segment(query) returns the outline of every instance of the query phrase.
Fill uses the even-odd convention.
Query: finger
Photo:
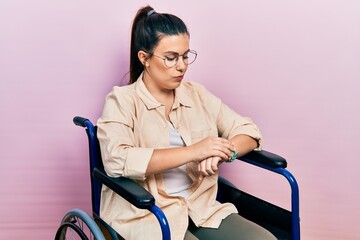
[[[213,163],[213,158],[210,158],[206,160],[206,170],[209,175],[213,175],[215,172],[213,170],[212,161]]]
[[[205,177],[201,174],[200,174],[198,179],[200,180],[198,181],[202,181],[204,178]]]
[[[229,148],[233,148],[234,147],[233,143],[229,140],[224,138],[218,138],[218,139],[222,145],[224,145],[228,147]]]
[[[211,167],[214,173],[218,171],[218,166],[219,162],[221,159],[217,157],[213,157],[215,158],[212,158],[211,165]]]
[[[227,159],[225,160],[220,158],[218,160],[218,166],[227,160],[229,159]]]
[[[213,150],[219,151],[225,154],[227,158],[231,157],[232,156],[231,152],[233,148],[230,144],[223,145],[219,144],[221,145],[215,145],[213,146]],[[223,155],[222,159],[224,157]]]
[[[225,161],[225,160],[229,159],[232,155],[231,156],[231,151],[228,153],[230,154],[228,154],[221,150],[214,150],[214,154],[211,156],[216,157],[218,157]]]
[[[199,162],[197,168],[198,166],[199,177],[200,182],[204,177],[202,173],[201,172],[201,166]]]
[[[208,172],[206,170],[206,160],[204,160],[199,164],[200,166],[200,173],[204,176],[209,176]]]

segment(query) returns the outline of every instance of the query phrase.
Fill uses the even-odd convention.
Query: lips
[[[181,81],[183,79],[183,75],[181,76],[179,76],[175,77],[176,80]]]

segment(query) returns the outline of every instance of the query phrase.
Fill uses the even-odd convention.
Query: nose
[[[187,63],[186,65],[183,57],[184,56],[179,56],[179,59],[176,65],[176,68],[177,70],[182,72],[186,70],[187,68]]]

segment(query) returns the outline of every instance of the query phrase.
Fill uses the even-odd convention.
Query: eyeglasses
[[[190,50],[185,53],[181,55],[180,55],[177,53],[173,52],[168,55],[168,56],[163,57],[152,54],[154,56],[159,58],[163,60],[166,67],[171,68],[175,66],[178,62],[181,56],[184,63],[184,64],[189,65],[193,63],[196,60],[197,56],[197,52],[194,50]]]

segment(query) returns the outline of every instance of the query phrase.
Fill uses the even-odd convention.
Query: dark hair
[[[142,50],[148,53],[152,54],[154,49],[157,45],[163,35],[173,35],[186,34],[190,36],[186,26],[184,22],[179,18],[171,14],[161,13],[156,13],[152,7],[147,6],[138,10],[133,22],[132,30],[131,35],[130,58],[130,79],[129,84],[136,82],[136,81],[144,69],[143,65],[138,58],[138,51]]]

